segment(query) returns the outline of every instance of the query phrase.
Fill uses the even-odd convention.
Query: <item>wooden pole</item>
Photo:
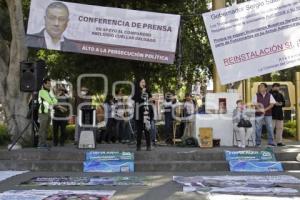
[[[300,73],[299,71],[297,72],[296,73],[295,85],[296,87],[296,118],[297,134],[297,141],[300,141]]]
[[[226,92],[226,86],[221,85],[220,78],[217,71],[216,65],[214,63],[213,70],[213,76],[214,92],[217,93],[222,92]],[[224,8],[226,4],[226,1],[224,0],[214,0],[212,1],[213,9],[214,10],[218,10],[216,9]]]

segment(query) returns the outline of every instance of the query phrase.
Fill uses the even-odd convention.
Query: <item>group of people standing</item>
[[[53,145],[56,146],[61,145],[59,146],[64,146],[66,138],[66,128],[68,121],[68,117],[70,112],[70,108],[64,103],[68,103],[69,99],[67,94],[67,90],[63,87],[59,87],[55,92],[55,95],[51,89],[51,81],[49,78],[45,78],[43,81],[42,87],[38,94],[38,122],[35,122],[39,125],[38,134],[39,138],[38,143],[38,148],[48,148],[50,147],[47,143],[48,132],[50,124],[51,116],[51,109],[54,108],[54,114],[52,122],[53,128]],[[60,136],[58,135],[60,131]]]
[[[155,133],[156,131],[153,126],[154,120],[154,116],[153,101],[151,93],[147,87],[145,79],[138,79],[136,83],[134,94],[131,98],[125,97],[124,93],[124,89],[120,88],[114,98],[111,94],[107,96],[104,104],[106,130],[104,134],[104,140],[109,143],[112,142],[128,143],[132,141],[134,136],[134,130],[136,130],[137,151],[141,151],[142,141],[141,143],[143,134],[145,135],[146,143],[146,150],[149,151],[151,150],[151,139],[155,144]]]
[[[285,99],[283,95],[280,91],[280,83],[273,83],[272,88],[269,92],[267,83],[261,83],[258,88],[258,91],[252,100],[252,105],[254,105],[254,110],[244,104],[242,100],[237,100],[237,107],[233,113],[233,122],[235,131],[237,131],[240,137],[240,142],[237,146],[244,148],[246,147],[246,143],[249,139],[253,132],[254,124],[252,127],[252,121],[256,122],[255,123],[256,143],[257,148],[261,146],[262,130],[264,124],[266,127],[268,138],[268,145],[273,146],[284,146],[282,134],[283,136],[284,118],[283,108],[285,105]],[[276,136],[276,142],[274,141]]]
[[[147,87],[145,79],[140,79],[136,83],[133,97],[126,97],[124,94],[124,89],[120,88],[115,96],[108,95],[104,103],[104,118],[106,126],[102,139],[109,143],[111,142],[128,143],[133,141],[136,136],[137,147],[137,151],[141,151],[143,133],[146,140],[146,150],[151,151],[151,141],[155,144],[156,137],[155,118],[155,113],[154,108],[155,102],[152,97],[151,93]],[[260,147],[261,143],[262,128],[265,123],[268,135],[268,145],[273,146],[285,146],[282,140],[283,128],[283,108],[285,104],[284,96],[279,92],[280,84],[277,83],[273,84],[272,89],[268,92],[268,87],[266,83],[261,83],[258,88],[258,93],[253,97],[252,104],[255,109],[250,109],[242,100],[238,100],[236,109],[233,112],[233,125],[240,138],[239,147],[245,148],[255,125],[256,135],[256,146]],[[51,91],[51,81],[47,77],[43,82],[42,88],[38,94],[38,99],[39,105],[38,109],[39,129],[39,139],[38,148],[49,148],[46,142],[51,118],[50,109],[54,108],[53,129],[53,146],[59,145],[63,146],[66,138],[66,129],[70,108],[63,103],[69,103],[69,100],[66,89],[62,87],[57,88],[55,94]],[[166,143],[173,143],[174,121],[177,114],[176,108],[178,108],[177,100],[174,95],[170,94],[166,96],[164,104],[165,124],[165,133]],[[193,118],[196,111],[196,103],[190,94],[186,94],[184,103],[182,104],[183,114],[177,117],[184,117],[182,139],[184,140],[193,137],[194,120]],[[75,142],[78,142],[79,132],[75,135]],[[81,92],[83,96],[87,95],[87,89]],[[274,137],[276,137],[277,143],[275,143]],[[136,135],[133,131],[136,130]],[[59,136],[59,129],[61,135]]]
[[[168,144],[174,144],[173,140],[174,138],[174,132],[176,138],[181,138],[183,142],[187,139],[195,137],[194,136],[194,124],[195,116],[194,114],[198,112],[197,108],[197,104],[190,93],[186,93],[184,101],[181,103],[178,102],[176,97],[174,94],[170,93],[166,96],[164,104],[164,114],[165,126],[164,130],[166,138],[165,142]],[[178,131],[176,126],[175,126],[177,122],[180,122],[179,127]]]
[[[124,96],[123,89],[119,89],[115,97],[108,95],[104,104],[106,130],[103,138],[108,142],[112,142],[129,143],[133,138],[133,129],[130,123],[131,119],[135,121],[134,125],[137,131],[136,135],[137,143],[137,150],[140,151],[142,142],[142,135],[145,134],[146,144],[146,150],[151,151],[151,139],[155,142],[155,130],[153,130],[154,116],[153,105],[149,104],[153,103],[152,96],[146,85],[145,79],[139,79],[136,84],[134,96],[131,99]],[[54,109],[53,126],[53,145],[56,146],[59,144],[63,147],[66,137],[66,129],[70,108],[62,103],[68,103],[67,92],[64,88],[57,88],[55,95],[51,88],[51,79],[45,78],[41,89],[38,93],[38,118],[37,122],[39,125],[38,135],[39,137],[38,148],[47,148],[51,147],[47,143],[48,132],[51,118],[51,109]],[[92,106],[90,99],[86,98],[78,98],[75,103],[76,107]],[[78,144],[80,133],[78,125],[79,117],[77,116],[76,122],[75,139],[75,143]],[[84,87],[81,90],[81,97],[88,96],[88,89]],[[77,115],[79,114],[78,109],[74,109]]]

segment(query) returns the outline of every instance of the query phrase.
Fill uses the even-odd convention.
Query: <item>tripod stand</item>
[[[36,133],[37,133],[39,128],[37,122],[38,116],[35,116],[39,113],[35,113],[35,110],[38,109],[39,106],[38,101],[38,93],[39,92],[35,91],[33,93],[32,91],[31,107],[29,112],[30,116],[30,120],[29,122],[16,138],[14,140],[10,146],[8,150],[9,151],[13,150],[12,149],[18,142],[22,137],[23,140],[23,136],[30,126],[30,124],[32,129],[31,131],[32,137],[32,141],[35,146],[35,141]]]

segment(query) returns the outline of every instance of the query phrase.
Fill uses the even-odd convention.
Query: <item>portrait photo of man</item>
[[[70,40],[63,35],[68,25],[69,21],[69,9],[64,3],[60,2],[54,2],[49,4],[46,10],[44,18],[44,22],[45,26],[40,32],[28,35],[27,34],[26,41],[28,46],[33,47],[41,48],[45,48],[53,50],[57,50],[68,51],[77,48],[73,41]]]

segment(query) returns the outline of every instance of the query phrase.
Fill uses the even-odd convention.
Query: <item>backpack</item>
[[[184,142],[186,146],[193,147],[198,147],[199,146],[198,143],[197,139],[193,138],[194,137],[190,137],[186,139],[185,140]]]

